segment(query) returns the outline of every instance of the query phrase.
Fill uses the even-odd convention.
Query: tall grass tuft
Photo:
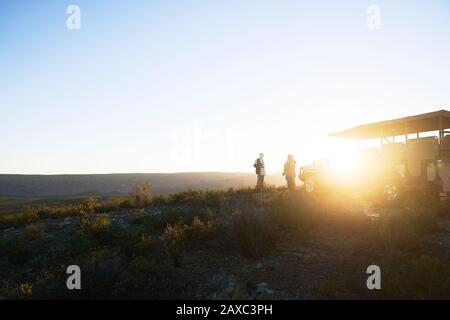
[[[378,239],[381,240],[382,247],[386,252],[394,254],[394,253],[417,248],[420,243],[416,230],[412,221],[410,212],[400,209],[393,209],[383,214],[378,222]]]
[[[277,227],[271,215],[255,206],[249,200],[242,202],[233,214],[233,228],[240,247],[241,253],[245,256],[253,258],[257,258],[265,255],[275,248],[278,236]]]

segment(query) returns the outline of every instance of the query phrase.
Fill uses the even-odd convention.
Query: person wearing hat
[[[296,162],[293,155],[289,153],[287,160],[284,165],[284,168],[283,175],[286,178],[289,191],[290,190],[295,190],[296,186],[295,180],[296,176],[295,174]]]
[[[260,157],[256,159],[254,164],[255,170],[255,172],[257,176],[257,182],[256,189],[258,190],[262,190],[264,186],[264,178],[266,174],[265,170],[264,159],[264,154],[260,152],[259,156]]]

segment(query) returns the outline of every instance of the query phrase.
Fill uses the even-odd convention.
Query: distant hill
[[[32,175],[0,174],[0,197],[46,197],[63,196],[86,195],[119,195],[128,194],[136,183],[143,181],[150,182],[152,193],[157,194],[164,194],[183,191],[190,188],[195,189],[225,189],[231,187],[236,188],[254,186],[256,181],[255,174],[245,173],[200,172],[202,173],[154,173],[108,174],[64,175]],[[280,173],[269,175],[266,179],[267,183],[278,185],[284,182]]]

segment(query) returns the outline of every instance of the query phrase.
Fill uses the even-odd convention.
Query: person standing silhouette
[[[285,177],[287,181],[289,191],[290,190],[295,190],[296,185],[295,182],[295,178],[296,178],[295,174],[296,162],[293,155],[289,153],[287,160],[284,165],[284,169],[283,174]]]
[[[254,164],[255,170],[255,172],[257,176],[257,180],[256,189],[258,190],[262,190],[264,187],[264,178],[266,174],[265,169],[264,158],[264,154],[260,152],[259,156],[260,157],[256,159]]]

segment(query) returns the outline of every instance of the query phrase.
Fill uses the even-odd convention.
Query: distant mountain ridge
[[[88,194],[90,195],[95,194],[104,195],[108,194],[115,195],[128,194],[136,184],[141,181],[150,182],[152,194],[164,194],[183,191],[189,189],[224,189],[232,187],[236,188],[254,186],[256,182],[255,174],[247,173],[203,172],[188,172],[186,173],[140,173],[106,174],[40,175],[0,174],[0,196],[15,197],[35,197],[64,196]],[[278,185],[283,183],[280,173],[267,176],[266,180],[268,183]]]

